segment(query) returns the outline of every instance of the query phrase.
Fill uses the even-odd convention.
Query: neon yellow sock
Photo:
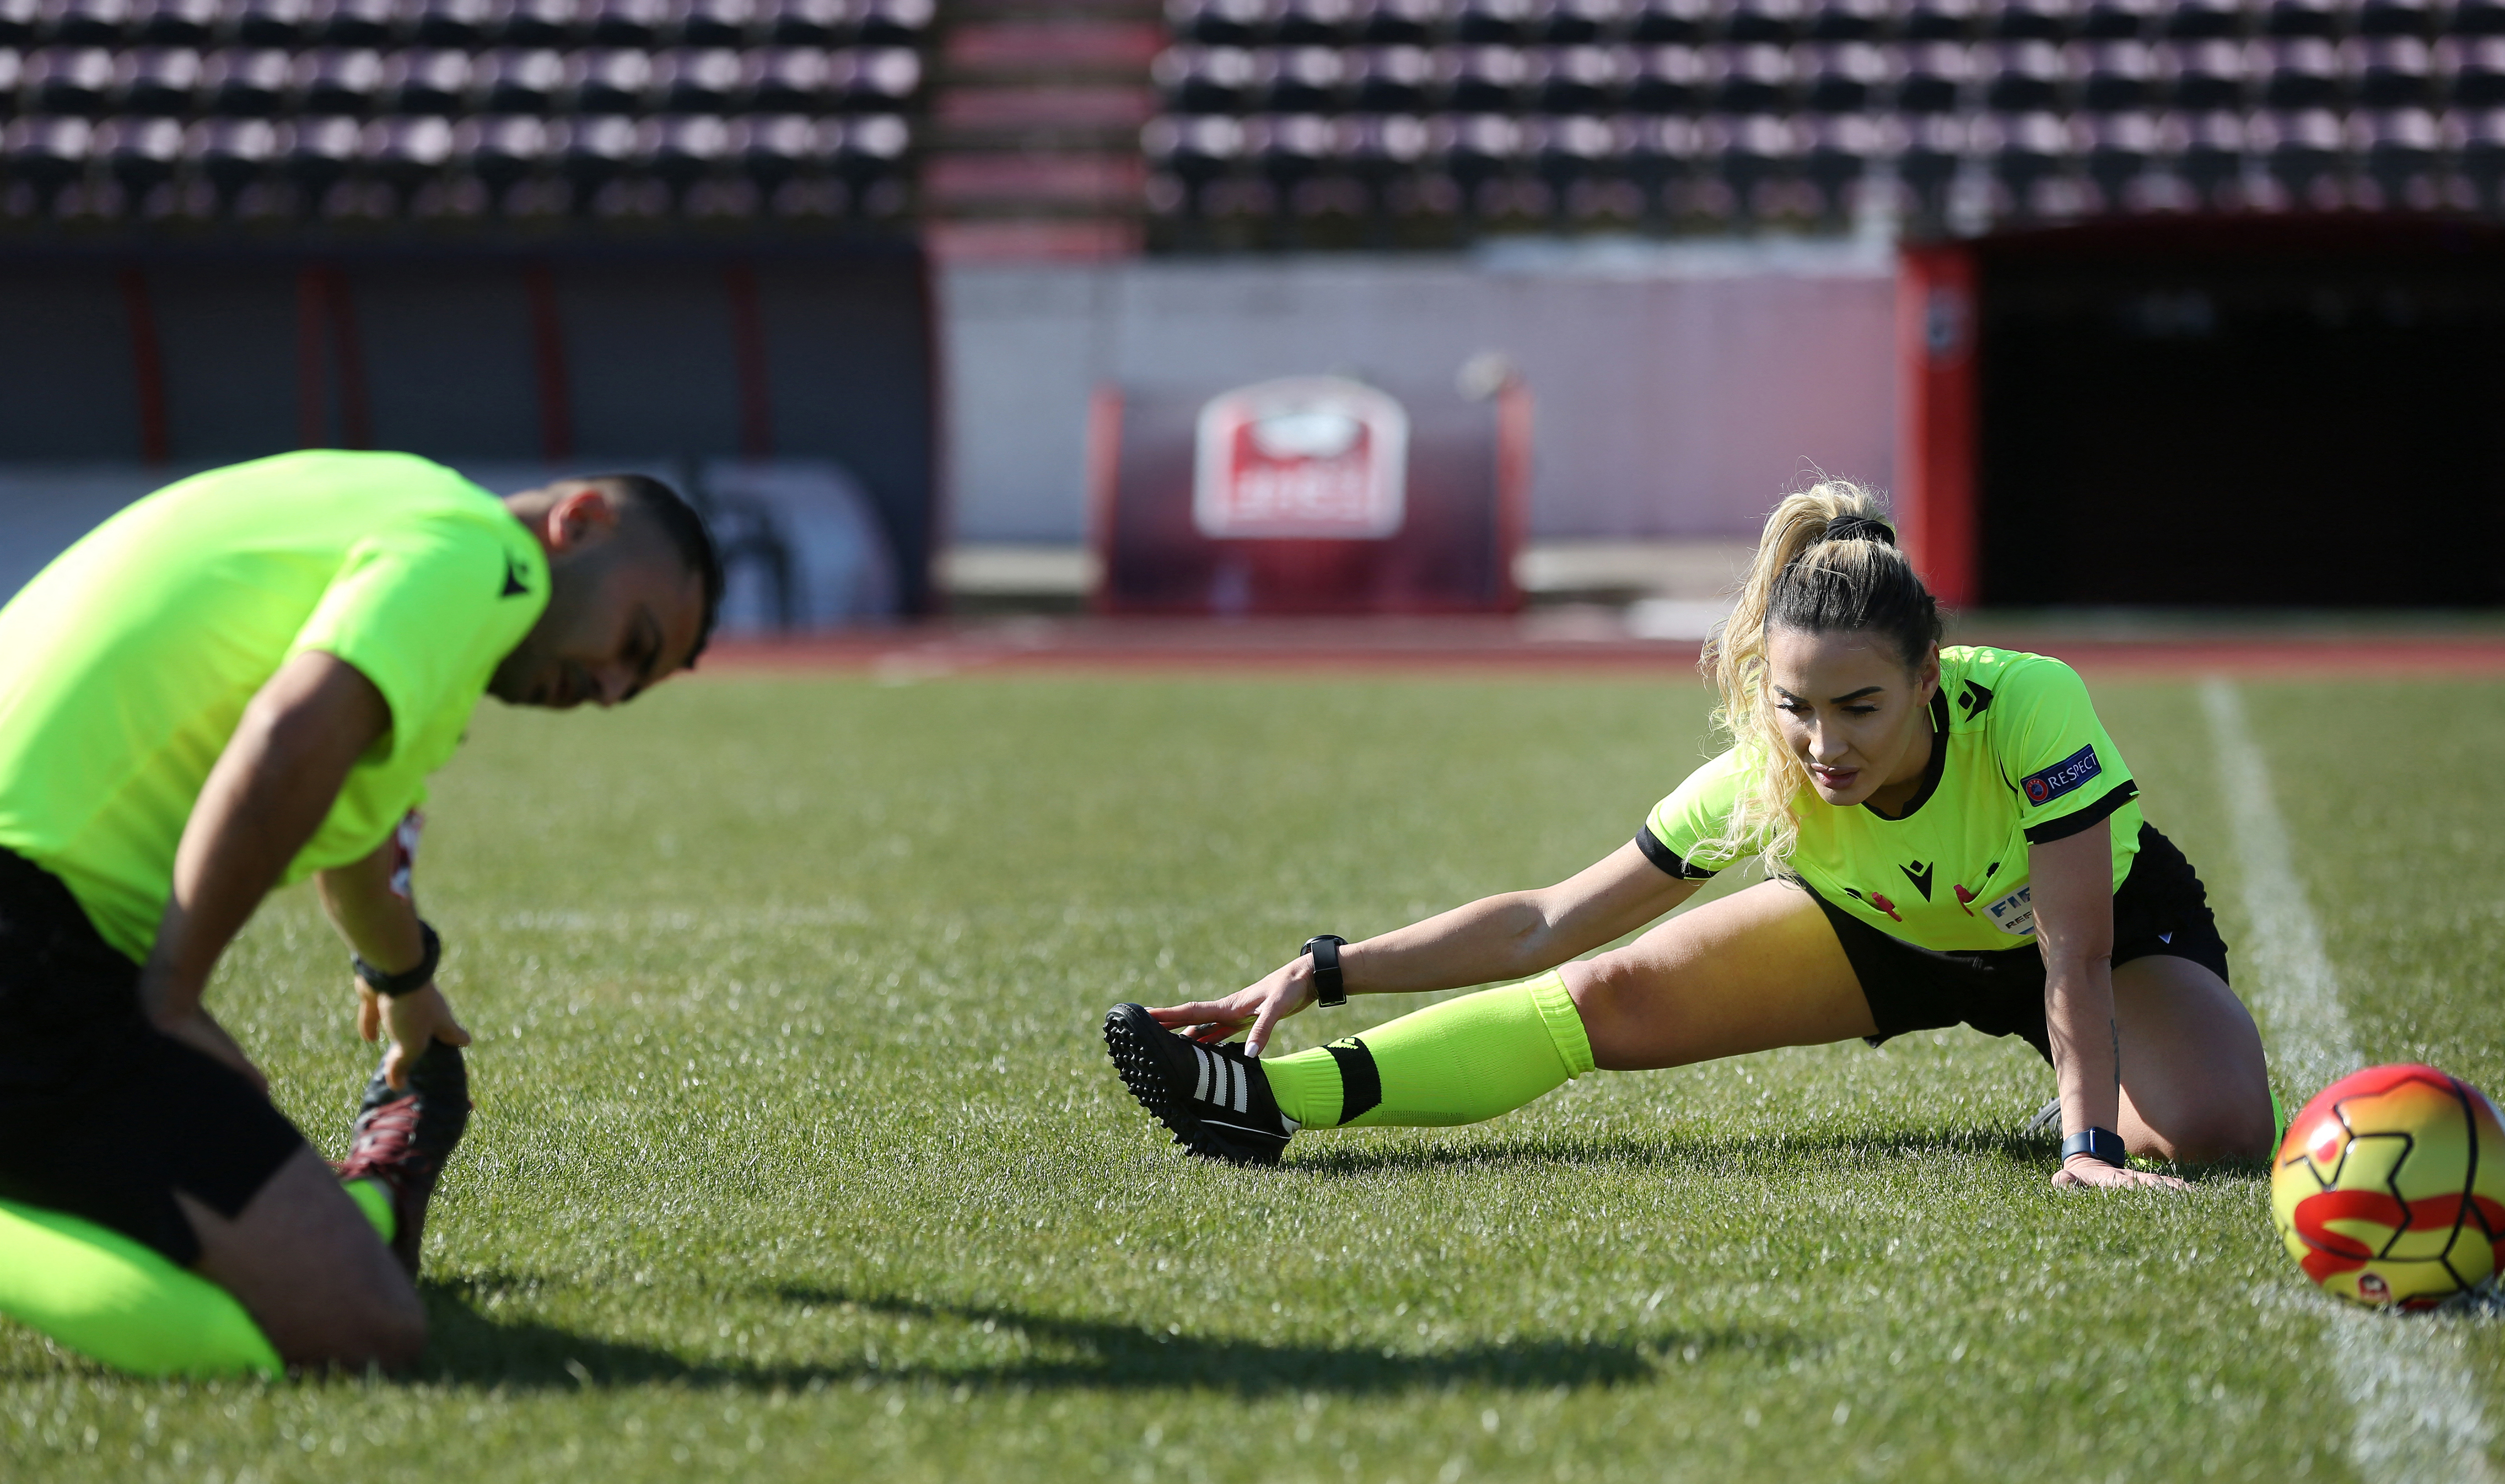
[[[1328,1046],[1261,1061],[1265,1076],[1282,1111],[1307,1127],[1447,1125],[1484,1121],[1518,1108],[1595,1067],[1588,1037],[1558,971],[1447,1001]]]
[[[35,1329],[58,1343],[119,1370],[149,1377],[203,1377],[248,1373],[276,1376],[284,1369],[278,1355],[239,1301],[230,1293],[121,1233],[58,1212],[0,1200],[0,1313]]]
[[[396,1216],[391,1192],[377,1179],[360,1178],[343,1183],[343,1189],[372,1226],[380,1239],[388,1245],[396,1236]]]

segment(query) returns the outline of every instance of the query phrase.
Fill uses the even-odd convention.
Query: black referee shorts
[[[71,893],[57,879],[12,852],[0,848],[0,1198],[75,1215],[117,1230],[188,1266],[200,1255],[196,1237],[173,1197],[178,1190],[230,1220],[305,1141],[293,1124],[239,1071],[157,1030],[142,1014],[137,991],[140,968],[103,942]]]
[[[1923,949],[1873,927],[1813,891],[1834,929],[1863,989],[1879,1031],[1866,1039],[1873,1047],[1896,1035],[1962,1023],[1990,1035],[2024,1037],[2048,1062],[2052,1061],[2044,1006],[2046,968],[2036,946],[1958,952]],[[2114,967],[2145,956],[2170,955],[2190,959],[2228,979],[2227,949],[2219,935],[2202,883],[2181,851],[2151,826],[2143,823],[2132,870],[2114,895]]]

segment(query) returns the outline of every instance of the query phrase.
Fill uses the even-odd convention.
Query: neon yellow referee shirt
[[[2041,655],[1957,645],[1941,651],[1942,678],[1931,705],[1935,769],[1904,817],[1891,819],[1865,805],[1836,808],[1808,793],[1800,804],[1800,841],[1788,864],[1818,895],[1890,936],[1933,951],[1971,951],[2032,946],[2035,936],[2027,846],[2066,837],[2110,816],[2114,886],[2126,880],[2138,846],[2141,816],[2130,770],[2097,716],[2084,684],[2068,665]],[[1708,762],[1652,811],[1637,842],[1656,864],[1679,876],[1707,878],[1731,862],[1700,845],[1718,836],[1745,777],[1736,749]]]
[[[495,669],[545,611],[549,576],[540,544],[495,497],[446,468],[407,454],[305,451],[209,471],[137,500],[71,547],[0,609],[0,845],[62,879],[105,940],[137,962],[146,959],[169,896],[174,855],[194,802],[252,696],[296,653],[322,649],[358,669],[389,703],[392,731],[358,761],[320,828],[285,873],[287,882],[366,857],[424,796],[424,777],[451,757]]]

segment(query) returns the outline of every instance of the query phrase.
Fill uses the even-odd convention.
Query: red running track
[[[1536,611],[1520,617],[1195,620],[1024,617],[982,621],[942,621],[779,639],[725,639],[709,650],[701,667],[706,673],[864,673],[900,680],[995,673],[1133,673],[1185,676],[1272,672],[1399,673],[1493,673],[1511,675],[1695,674],[1697,642],[1631,638],[1606,612]],[[2292,631],[2203,629],[2118,638],[2036,623],[1996,625],[1987,615],[1960,623],[1956,642],[1990,642],[2057,655],[2089,673],[2112,677],[2184,678],[2209,674],[2263,678],[2354,678],[2505,675],[2505,629],[2467,623],[2455,631],[2417,627],[2388,632],[2322,627]]]

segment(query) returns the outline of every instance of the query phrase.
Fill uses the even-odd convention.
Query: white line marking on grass
[[[2307,892],[2293,870],[2293,848],[2274,798],[2268,762],[2250,736],[2238,689],[2213,677],[2200,686],[2239,864],[2250,937],[2242,955],[2250,967],[2246,990],[2263,1009],[2273,1058],[2297,1096],[2305,1097],[2360,1065],[2361,1057]],[[2470,1377],[2458,1360],[2458,1337],[2439,1329],[2382,1314],[2334,1310],[2325,1315],[2336,1370],[2355,1411],[2349,1460],[2363,1478],[2399,1484],[2440,1481],[2485,1484],[2496,1478],[2486,1452],[2492,1433]]]

